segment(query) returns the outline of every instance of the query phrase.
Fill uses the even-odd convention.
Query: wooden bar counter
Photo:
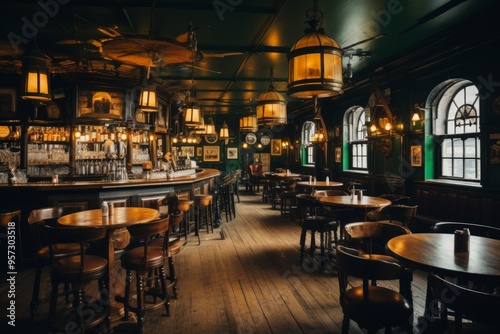
[[[12,209],[21,210],[22,214],[21,222],[25,222],[31,210],[38,208],[57,205],[64,206],[77,207],[82,210],[100,208],[102,201],[113,202],[115,206],[140,207],[155,207],[157,200],[164,197],[168,192],[175,192],[180,198],[191,199],[197,194],[205,194],[212,193],[215,180],[221,173],[216,169],[206,169],[198,168],[196,173],[188,176],[169,179],[134,179],[123,181],[79,181],[61,182],[56,184],[31,182],[15,184],[0,184],[0,192],[3,194],[0,209]],[[21,223],[21,232],[23,240],[30,240],[27,224]],[[24,258],[32,258],[32,250],[26,247]]]

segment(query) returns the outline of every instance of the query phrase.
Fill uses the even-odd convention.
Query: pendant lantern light
[[[286,101],[284,97],[279,93],[275,89],[273,85],[273,72],[271,68],[271,80],[268,91],[262,94],[258,97],[257,104],[257,121],[259,126],[270,127],[278,126],[287,124],[287,120]]]
[[[251,108],[252,107],[247,107],[247,114],[241,118],[240,119],[239,128],[240,132],[257,132],[258,130],[257,116],[256,115]]]
[[[295,98],[308,99],[318,96],[320,98],[334,96],[343,93],[343,80],[342,59],[343,53],[338,43],[334,40],[326,35],[322,25],[323,13],[317,8],[317,0],[313,0],[313,8],[308,10],[306,14],[310,26],[304,30],[305,34],[291,49],[288,55],[289,74],[287,95]]]
[[[27,48],[22,58],[22,79],[21,98],[38,102],[42,102],[51,100],[50,79],[49,81],[50,73],[49,65],[50,63],[50,58],[41,52],[35,42],[31,46]]]
[[[229,139],[229,130],[226,122],[224,121],[223,125],[220,130],[219,137],[220,140],[224,140]]]

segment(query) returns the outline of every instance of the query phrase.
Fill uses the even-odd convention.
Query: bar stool
[[[16,210],[12,211],[4,211],[0,212],[0,241],[2,252],[5,248],[5,252],[1,254],[8,254],[7,249],[12,245],[8,242],[12,239],[12,234],[10,231],[15,231],[14,239],[15,241],[15,247],[16,261],[14,266],[5,266],[3,261],[7,258],[5,256],[2,260],[2,272],[20,271],[23,267],[22,247],[21,234],[20,224],[21,216],[21,210]]]
[[[179,200],[178,205],[178,210],[182,212],[183,214],[183,219],[184,227],[183,225],[184,239],[186,243],[187,241],[187,237],[190,232],[190,219],[191,221],[190,212],[192,205],[193,207],[194,201],[192,200]]]
[[[146,224],[135,224],[127,227],[132,237],[140,239],[142,245],[127,250],[123,253],[120,259],[122,268],[126,269],[125,290],[124,296],[117,296],[116,301],[124,304],[124,320],[128,319],[129,311],[134,312],[137,317],[140,334],[144,331],[143,325],[145,318],[146,310],[153,310],[164,306],[167,315],[170,315],[170,299],[167,290],[167,286],[166,277],[164,269],[165,259],[167,253],[169,222],[170,217],[168,216]],[[154,287],[149,287],[145,288],[146,275],[155,272],[159,273],[160,288]],[[136,275],[136,290],[137,296],[135,305],[132,304],[131,290],[132,270]],[[151,241],[159,235],[164,235],[162,247],[158,247],[150,246]],[[146,300],[146,296],[151,296],[152,300]],[[154,276],[150,279],[157,279]]]
[[[212,195],[200,194],[195,196],[195,201],[197,208],[197,212],[195,228],[195,234],[198,238],[199,244],[201,244],[201,241],[199,233],[200,227],[204,217],[206,221],[207,233],[213,232],[213,224],[212,209],[213,199]]]
[[[110,333],[110,316],[109,287],[104,284],[109,262],[101,256],[85,254],[88,243],[103,239],[106,235],[106,229],[101,227],[65,227],[44,225],[44,231],[49,242],[49,251],[51,262],[51,274],[52,288],[49,312],[49,323],[50,327],[59,331],[67,329],[67,324],[71,321],[76,323],[80,333],[85,333],[86,329],[105,323],[107,332]],[[74,296],[71,314],[66,317],[65,312],[57,309],[58,288],[60,284],[71,284]],[[78,254],[61,258],[57,250],[63,244],[77,244],[79,248]],[[84,292],[84,288],[94,281],[98,282],[99,299],[88,298],[88,291]]]

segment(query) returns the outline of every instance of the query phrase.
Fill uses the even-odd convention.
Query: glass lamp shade
[[[257,118],[255,115],[248,115],[250,116],[245,116],[241,118],[240,117],[239,129],[240,127],[240,132],[256,132],[258,131],[258,127]]]
[[[303,36],[291,49],[288,55],[289,74],[287,94],[292,97],[303,99],[309,99],[315,96],[321,98],[333,96],[343,93],[342,62],[342,57],[343,53],[339,45],[336,41],[324,34],[318,31],[312,31]]]
[[[152,89],[148,88],[144,88],[141,92],[138,108],[140,109],[144,112],[156,112],[158,111],[157,98],[156,91]]]
[[[287,124],[287,120],[286,101],[284,97],[273,89],[271,85],[271,88],[266,92],[260,95],[257,101],[257,119],[258,125],[263,126],[276,126],[283,125]]]
[[[184,115],[185,125],[188,127],[196,127],[201,121],[201,110],[199,106],[193,105],[189,105],[184,108]]]
[[[413,125],[417,124],[415,123],[421,120],[419,113],[420,112],[415,111],[417,112],[414,112],[411,119],[413,123]]]
[[[23,56],[22,63],[22,87],[20,96],[24,99],[40,101],[46,101],[51,100],[50,83],[49,76],[50,74],[48,65],[50,61],[50,58],[43,54],[36,47],[27,50]]]
[[[199,124],[198,124],[192,129],[195,134],[206,134],[206,126],[204,122],[204,118],[202,116]]]
[[[205,125],[206,132],[204,134],[211,135],[216,133],[215,125],[210,119],[208,124]]]
[[[228,139],[229,139],[229,130],[227,125],[226,122],[224,122],[222,127],[221,127],[219,135],[219,139],[223,140]]]

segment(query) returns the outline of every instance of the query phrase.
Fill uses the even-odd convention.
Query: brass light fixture
[[[313,121],[315,125],[314,129],[314,133],[311,138],[311,142],[315,144],[326,142],[328,138],[327,137],[327,133],[325,124],[323,119],[322,118],[321,113],[317,105],[317,97],[314,97],[314,102],[315,116],[313,120]]]
[[[215,125],[213,121],[212,117],[209,117],[208,122],[205,126],[206,131],[205,132],[206,135],[211,135],[216,134],[216,130]]]
[[[157,96],[156,92],[154,88],[149,86],[144,86],[141,92],[138,108],[142,110],[143,112],[147,113],[156,112],[158,111]]]
[[[229,139],[229,130],[227,125],[225,121],[224,121],[223,125],[220,130],[219,134],[219,138],[220,140],[224,140]]]
[[[184,108],[184,119],[186,127],[196,127],[201,121],[202,116],[201,113],[201,108],[197,105],[196,100],[196,93],[194,87],[194,81],[192,87],[193,92],[189,91],[186,98],[187,102]]]
[[[317,96],[321,98],[333,96],[343,93],[343,75],[342,62],[343,52],[337,42],[325,34],[325,30],[322,26],[323,13],[318,9],[317,0],[313,0],[313,8],[306,11],[307,23],[311,26],[305,29],[305,34],[291,49],[288,55],[289,74],[287,95],[297,98],[308,99]]]
[[[247,107],[247,113],[249,113],[241,118],[240,117],[239,128],[240,132],[257,132],[258,130],[258,126],[257,117],[256,115],[251,108],[252,107]]]
[[[38,102],[42,102],[51,100],[51,93],[49,75],[50,75],[49,70],[50,58],[42,53],[37,46],[35,42],[33,45],[27,48],[22,58],[22,79],[21,98]]]
[[[287,124],[287,120],[286,101],[284,97],[279,93],[275,89],[273,85],[273,72],[271,68],[271,80],[268,91],[262,94],[258,97],[257,104],[257,121],[259,126],[270,127],[283,125]]]

